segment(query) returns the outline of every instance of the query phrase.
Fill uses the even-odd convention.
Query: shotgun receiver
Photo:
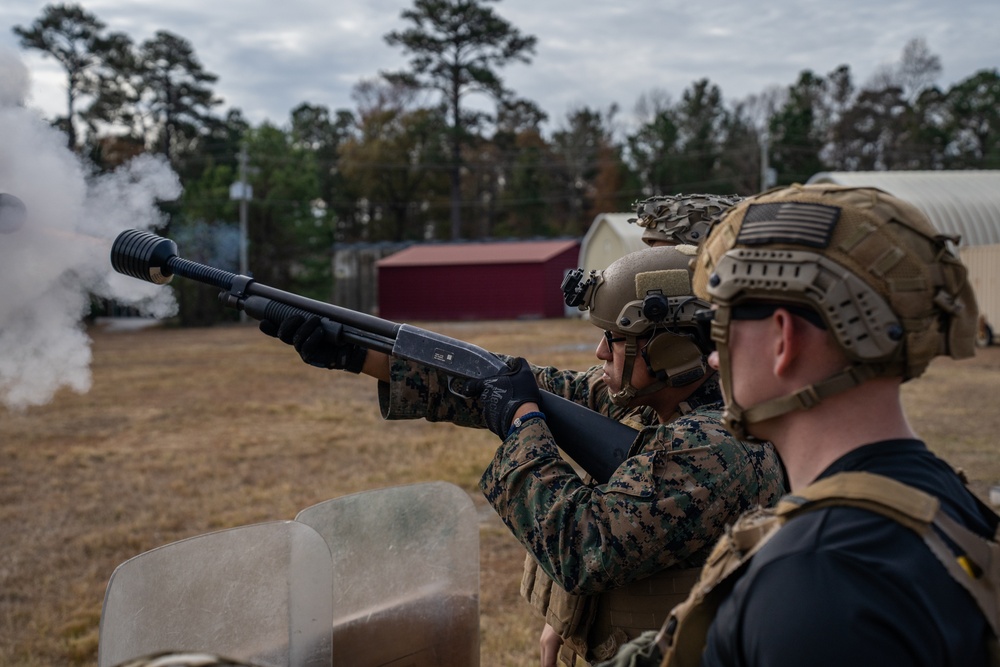
[[[268,320],[276,324],[293,315],[311,316],[318,315],[339,324],[336,343],[347,342],[431,367],[451,376],[452,392],[464,396],[460,389],[468,380],[485,379],[507,369],[505,363],[491,352],[471,344],[407,324],[401,324],[257,283],[250,277],[228,272],[181,258],[173,241],[144,231],[126,230],[118,235],[111,249],[111,266],[119,273],[157,284],[165,284],[177,275],[220,288],[219,298],[224,305],[240,310],[256,320]],[[638,432],[616,421],[547,391],[541,391],[540,407],[557,445],[599,483],[604,483],[624,460]]]

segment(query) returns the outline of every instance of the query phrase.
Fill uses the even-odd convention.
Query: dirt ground
[[[294,517],[300,509],[353,492],[440,479],[464,488],[480,510],[481,655],[483,667],[535,665],[539,621],[517,595],[524,552],[478,494],[477,481],[497,446],[492,433],[423,422],[386,422],[380,419],[372,379],[307,367],[290,348],[264,336],[250,324],[194,330],[167,328],[125,331],[93,327],[93,387],[85,395],[62,391],[49,404],[16,413],[0,408],[0,521],[4,545],[0,554],[0,666],[96,665],[98,628],[105,586],[114,568],[128,558],[169,542],[223,528]],[[915,428],[933,449],[967,471],[977,492],[986,499],[990,485],[1000,483],[996,433],[1000,432],[1000,348],[993,347],[966,361],[937,360],[923,379],[904,385],[904,400]],[[576,320],[417,324],[498,351],[522,355],[537,362],[581,369],[591,364],[598,334],[590,324]]]

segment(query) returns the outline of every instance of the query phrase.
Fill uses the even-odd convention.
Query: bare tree
[[[933,85],[942,72],[941,58],[931,52],[924,38],[918,37],[910,40],[904,47],[898,69],[899,83],[907,100],[911,102],[915,101],[923,90]]]

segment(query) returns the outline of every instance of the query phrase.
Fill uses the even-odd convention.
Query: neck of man
[[[710,372],[697,381],[681,387],[666,387],[649,397],[647,404],[655,410],[658,420],[662,424],[668,423],[674,419],[681,403],[690,397],[714,374]]]
[[[900,380],[896,378],[875,378],[824,400],[808,410],[796,410],[755,425],[751,428],[757,437],[769,440],[773,443],[785,467],[792,492],[810,484],[836,460],[853,450],[868,444],[884,440],[913,438],[917,437],[908,422],[900,400]]]

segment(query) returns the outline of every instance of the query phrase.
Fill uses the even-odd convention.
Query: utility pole
[[[777,173],[769,164],[769,136],[767,132],[763,132],[760,136],[760,184],[759,191],[762,192],[774,186],[777,181]]]
[[[239,180],[230,186],[230,200],[235,200],[239,202],[239,271],[241,275],[248,275],[249,270],[248,263],[248,203],[252,196],[252,188],[247,181],[247,170],[248,156],[246,145],[242,144],[238,159],[238,172]],[[240,322],[247,322],[247,317],[245,312],[240,311]]]
[[[242,144],[239,156],[239,181],[240,185],[239,214],[240,248],[239,266],[241,275],[247,275],[248,271],[248,223],[247,216],[249,196],[247,178],[247,168],[248,156],[245,144]]]

